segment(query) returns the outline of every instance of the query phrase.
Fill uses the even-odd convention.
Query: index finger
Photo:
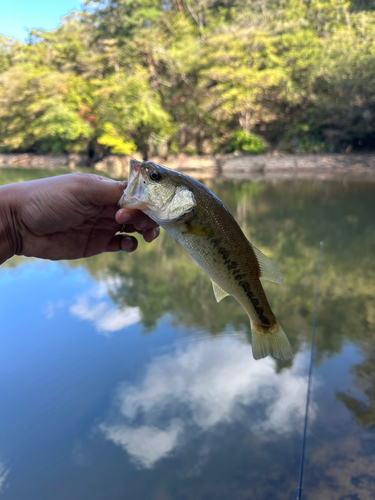
[[[133,209],[121,208],[116,213],[115,218],[117,223],[122,224],[130,224],[134,225],[137,230],[153,229],[159,226],[158,224],[147,216],[147,215],[137,209]]]

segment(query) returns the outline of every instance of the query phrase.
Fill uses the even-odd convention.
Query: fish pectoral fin
[[[187,251],[179,242],[175,240],[178,246],[189,260],[194,264],[198,266],[198,264],[195,260]]]
[[[283,278],[281,272],[271,259],[265,255],[251,243],[249,242],[254,252],[258,262],[260,270],[260,277],[279,284],[283,284]]]
[[[212,280],[211,280],[212,282],[214,294],[217,302],[219,302],[224,298],[229,295],[227,292],[226,292],[218,285]]]

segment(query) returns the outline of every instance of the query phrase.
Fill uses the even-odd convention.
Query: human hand
[[[10,248],[10,256],[15,254],[43,258],[52,260],[73,259],[95,255],[104,252],[111,252],[121,250],[131,252],[137,248],[137,240],[130,235],[116,234],[124,223],[126,233],[140,232],[146,241],[150,242],[158,236],[159,230],[156,223],[138,210],[118,209],[117,204],[127,184],[91,174],[69,174],[61,176],[9,185],[0,188],[0,203],[1,219],[5,222],[6,234]]]

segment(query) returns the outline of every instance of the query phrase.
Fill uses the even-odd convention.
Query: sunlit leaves
[[[86,0],[84,11],[68,14],[56,31],[32,30],[27,45],[0,36],[0,100],[2,107],[0,114],[1,149],[9,151],[21,150],[44,151],[96,150],[98,159],[110,152],[125,151],[131,142],[146,158],[156,143],[168,145],[170,151],[225,152],[235,131],[261,136],[267,144],[291,151],[350,150],[354,147],[375,145],[375,111],[375,18],[366,1],[326,0],[159,0]],[[104,129],[112,126],[111,133]]]
[[[6,150],[30,150],[45,152],[73,151],[78,149],[82,140],[89,137],[92,132],[90,125],[79,116],[79,103],[76,95],[79,77],[71,73],[51,73],[48,67],[35,68],[25,64],[15,66],[0,76],[0,126],[1,138],[0,147]]]
[[[127,138],[126,142],[134,143],[143,152],[147,155],[147,143],[149,136],[152,132],[163,135],[168,135],[170,124],[170,117],[162,107],[159,94],[150,87],[148,74],[143,68],[137,68],[134,73],[128,75],[122,72],[114,74],[102,80],[95,82],[96,89],[93,94],[95,115],[97,119],[98,127],[106,133],[108,139],[108,132],[103,127],[110,125],[119,137]]]
[[[110,123],[107,122],[103,124],[103,134],[98,137],[98,143],[107,147],[115,154],[129,155],[135,152],[137,148],[134,143],[129,141],[127,142],[124,141],[117,132],[114,126]]]
[[[11,66],[14,61],[17,51],[21,44],[17,40],[7,37],[0,35],[0,74],[5,71]]]

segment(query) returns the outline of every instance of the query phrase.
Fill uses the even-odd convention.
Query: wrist
[[[14,189],[17,186],[12,184],[0,187],[0,265],[18,252],[19,247],[17,233],[17,215],[16,205],[14,202]]]

